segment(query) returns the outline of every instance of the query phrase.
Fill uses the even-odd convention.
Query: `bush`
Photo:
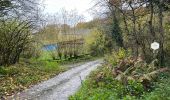
[[[37,43],[33,42],[31,43],[25,47],[24,51],[22,53],[22,57],[25,58],[29,59],[32,58],[36,58],[36,59],[40,58],[41,54],[42,54],[41,45]]]
[[[107,37],[102,30],[96,28],[94,29],[93,30],[85,39],[85,49],[87,49],[87,51],[85,51],[93,56],[98,56],[98,55],[102,56],[108,51],[107,48],[108,50],[107,46],[109,43],[109,39],[108,41]]]
[[[32,41],[31,34],[29,29],[30,25],[28,23],[15,20],[6,20],[5,22],[1,22],[0,25],[0,65],[6,65],[4,66],[14,64],[18,62],[21,54],[25,49]]]
[[[131,52],[130,50],[126,50],[122,48],[118,48],[120,49],[117,51],[114,50],[114,52],[113,50],[111,55],[106,55],[105,58],[106,63],[112,66],[116,66],[120,61],[121,60],[125,58],[130,56]]]

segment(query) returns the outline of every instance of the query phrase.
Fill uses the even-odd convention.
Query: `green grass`
[[[79,91],[73,95],[68,99],[73,100],[170,100],[170,75],[166,74],[161,74],[158,80],[158,81],[153,83],[153,90],[149,92],[150,91],[144,91],[143,88],[140,83],[134,82],[129,82],[126,86],[113,79],[111,76],[105,76],[103,80],[103,81],[98,82],[94,81],[96,80],[96,75],[103,69],[99,69],[96,71],[92,72],[88,79],[85,81]]]
[[[63,56],[62,59],[58,59],[54,60],[52,58],[52,53],[54,52],[48,51],[43,51],[39,59],[38,60],[45,61],[49,60],[47,61],[54,61],[59,63],[60,65],[71,64],[82,62],[84,62],[94,60],[101,58],[103,58],[101,56],[95,57],[92,56],[87,54],[85,55],[81,55],[77,57],[67,58],[66,60]]]
[[[37,59],[42,60],[52,60],[51,54],[53,53],[49,51],[44,51],[40,54],[42,55]]]
[[[12,66],[6,67],[0,67],[0,97],[5,96],[11,95],[15,93],[23,90],[42,81],[48,80],[50,78],[66,70],[68,70],[67,69],[59,65],[58,62],[54,61],[47,61],[49,60],[44,61],[32,59],[28,60],[24,59],[21,59],[20,63]]]

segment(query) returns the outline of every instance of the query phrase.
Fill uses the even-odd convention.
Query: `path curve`
[[[97,67],[101,65],[102,61],[103,60],[98,60],[94,61],[91,61],[79,66],[73,68],[63,73],[62,73],[51,79],[43,82],[39,84],[34,86],[26,91],[12,97],[12,100],[68,100],[68,98],[69,96],[74,94],[79,88],[81,85],[82,80],[83,80],[89,75],[91,71],[95,70]]]

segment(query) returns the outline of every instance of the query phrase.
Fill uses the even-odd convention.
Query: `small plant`
[[[139,82],[131,80],[129,82],[128,80],[128,85],[126,86],[127,94],[131,96],[140,96],[144,93],[144,89],[143,85]]]

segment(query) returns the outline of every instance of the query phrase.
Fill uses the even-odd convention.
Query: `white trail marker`
[[[153,42],[151,45],[152,50],[153,48],[153,52],[154,56],[153,54],[154,59],[156,59],[156,54],[157,56],[158,51],[155,50],[158,50],[160,46],[158,42]]]
[[[159,49],[160,46],[158,42],[153,42],[151,45],[151,47],[154,51],[158,49]]]

